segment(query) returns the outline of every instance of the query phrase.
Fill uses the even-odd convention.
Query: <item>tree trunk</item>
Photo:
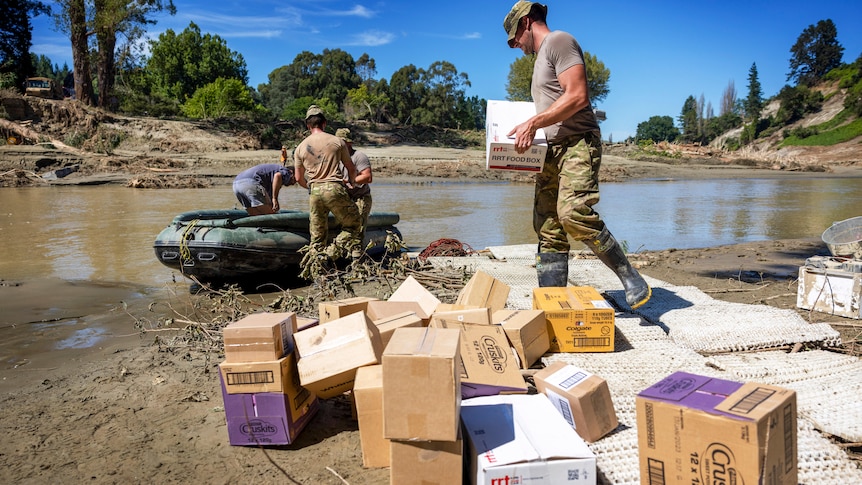
[[[116,14],[109,10],[106,0],[97,0],[94,2],[96,23],[96,38],[98,47],[96,71],[99,95],[98,100],[98,106],[111,111],[116,111],[114,92],[115,77],[116,73],[115,66],[116,26],[110,19]]]
[[[74,78],[76,98],[86,105],[90,106],[94,105],[94,99],[90,69],[85,3],[84,0],[71,0],[68,5],[69,18],[71,29],[71,38],[73,61]]]
[[[98,46],[97,65],[96,67],[99,92],[98,106],[114,112],[116,108],[114,100],[115,68],[115,62],[114,55],[115,51],[116,37],[108,29],[104,29],[97,33]]]

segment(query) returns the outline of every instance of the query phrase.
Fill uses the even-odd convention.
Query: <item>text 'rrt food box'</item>
[[[514,138],[508,138],[508,133],[517,125],[536,115],[535,107],[533,102],[520,102],[493,100],[488,100],[486,118],[486,168],[496,170],[509,170],[535,172],[541,171],[548,148],[543,129],[537,131],[532,144],[525,152],[520,154],[515,150]]]

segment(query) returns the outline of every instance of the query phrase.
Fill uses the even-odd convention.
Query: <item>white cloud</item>
[[[366,18],[371,18],[376,14],[372,11],[361,5],[355,5],[352,9],[341,14],[347,16],[356,16]]]
[[[379,46],[389,44],[395,39],[395,35],[391,33],[375,30],[371,30],[354,35],[351,45],[364,46]]]

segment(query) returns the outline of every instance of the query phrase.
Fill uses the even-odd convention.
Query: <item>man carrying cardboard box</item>
[[[592,206],[599,202],[598,174],[601,163],[602,145],[601,132],[589,98],[583,51],[572,35],[561,31],[551,32],[546,22],[547,6],[535,2],[518,1],[506,16],[503,24],[511,48],[520,47],[525,54],[536,54],[532,86],[532,96],[538,113],[515,127],[508,135],[515,135],[515,149],[519,154],[529,150],[538,129],[543,129],[547,138],[548,148],[542,170],[536,177],[533,224],[539,239],[536,267],[540,286],[567,286],[569,242],[567,236],[585,243],[603,263],[616,273],[625,288],[626,300],[633,309],[642,306],[651,296],[650,287],[628,261],[624,252]]]

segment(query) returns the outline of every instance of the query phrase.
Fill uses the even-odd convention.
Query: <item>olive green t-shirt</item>
[[[575,66],[584,64],[584,56],[581,48],[573,36],[563,31],[553,31],[548,34],[543,41],[538,51],[533,72],[531,92],[538,113],[545,111],[562,95],[563,91],[557,76],[566,70]],[[549,142],[557,142],[571,135],[584,133],[600,129],[592,108],[589,104],[570,118],[550,126],[542,128]]]

